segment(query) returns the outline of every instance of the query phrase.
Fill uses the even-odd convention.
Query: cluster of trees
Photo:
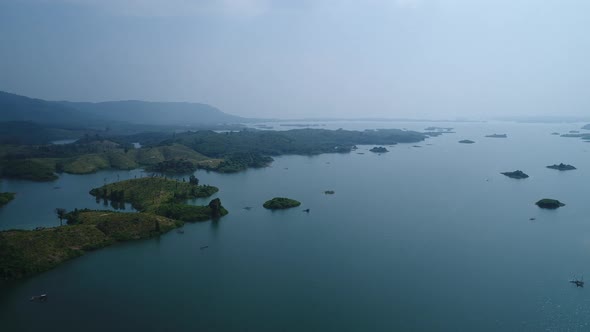
[[[234,153],[230,155],[225,157],[224,161],[223,161],[214,167],[208,166],[202,166],[203,169],[212,170],[223,173],[232,173],[247,169],[248,168],[256,168],[265,167],[269,165],[273,160],[271,157],[262,155],[258,153],[252,153],[244,152],[242,153]]]
[[[166,160],[158,163],[149,167],[148,170],[159,173],[184,174],[193,173],[197,168],[193,163],[185,159],[172,159],[170,160]]]

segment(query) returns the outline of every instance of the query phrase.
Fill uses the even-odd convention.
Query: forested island
[[[558,200],[544,198],[546,199],[542,199],[535,203],[538,207],[546,209],[557,209],[557,208],[565,206],[566,205]]]
[[[476,141],[468,140],[460,140],[459,143],[466,144],[474,144],[475,142]]]
[[[557,164],[546,166],[547,168],[561,171],[574,170],[577,168],[571,165],[560,163],[559,165]]]
[[[384,147],[374,147],[369,151],[376,153],[382,153],[389,152],[389,150]]]
[[[525,179],[529,177],[527,174],[520,170],[515,170],[517,171],[509,172],[502,172],[501,174],[505,175],[505,176],[516,179]]]
[[[507,138],[507,134],[493,134],[489,135],[484,136],[486,137],[489,138]]]
[[[157,177],[150,177],[117,182],[93,189],[90,193],[98,199],[131,203],[140,213],[125,213],[109,211],[83,210],[76,209],[69,212],[62,209],[55,209],[58,217],[66,220],[66,225],[52,228],[39,228],[35,230],[10,230],[0,232],[0,280],[23,278],[50,269],[69,259],[80,256],[87,252],[118,242],[146,238],[159,235],[181,226],[187,221],[201,221],[220,218],[228,213],[218,198],[211,200],[207,206],[193,206],[184,203],[187,199],[197,197],[208,197],[219,190],[215,187],[199,185],[197,179],[193,177],[184,182]]]
[[[296,207],[301,205],[302,204],[298,201],[293,199],[281,197],[276,197],[272,199],[267,201],[263,204],[264,208],[272,210],[282,209],[286,209]]]
[[[15,198],[15,193],[6,192],[2,192],[1,194],[0,192],[0,207],[1,207],[7,204]]]

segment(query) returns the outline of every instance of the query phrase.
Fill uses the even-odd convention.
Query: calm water
[[[577,129],[580,125],[529,125],[490,123],[437,124],[456,128],[457,133],[430,139],[415,149],[414,144],[391,147],[389,153],[379,155],[368,152],[369,146],[360,147],[359,153],[322,155],[313,157],[289,156],[277,158],[272,167],[230,175],[196,172],[202,182],[220,187],[218,195],[231,213],[218,222],[187,224],[183,235],[172,232],[159,238],[122,244],[93,252],[33,278],[0,286],[0,330],[5,331],[81,331],[371,331],[590,331],[590,293],[566,282],[575,274],[590,273],[590,207],[588,203],[590,172],[589,143],[549,135],[554,131],[564,132]],[[65,176],[51,184],[3,181],[0,190],[18,191],[18,198],[0,211],[0,228],[28,228],[56,224],[53,208],[98,207],[88,190],[103,183],[104,178],[131,177],[141,173],[106,172],[85,176]],[[264,210],[260,204],[274,196],[288,196],[304,202],[300,208],[276,212]],[[364,127],[391,127],[423,130],[429,123],[343,124],[330,125],[353,129]],[[539,210],[533,203],[543,197],[558,198],[568,205],[556,211]],[[580,169],[570,172],[558,172],[543,167],[558,162],[571,163]],[[497,173],[520,169],[532,176],[519,182]],[[47,292],[51,298],[45,303],[29,303],[29,296]],[[508,133],[509,139],[482,138],[491,133]],[[457,144],[459,139],[474,139],[474,145]],[[324,195],[323,190],[335,190],[335,195]]]

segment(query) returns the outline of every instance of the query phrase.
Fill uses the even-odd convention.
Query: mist
[[[590,41],[585,35],[590,27],[587,17],[590,3],[581,0],[541,1],[396,0],[346,1],[324,0],[299,2],[264,0],[188,1],[162,1],[0,0],[0,90],[51,100],[88,101],[128,100],[201,102],[212,105],[227,113],[244,117],[287,118],[333,117],[338,118],[383,118],[480,119],[510,116],[586,116],[590,100],[585,88],[590,84],[589,65]]]

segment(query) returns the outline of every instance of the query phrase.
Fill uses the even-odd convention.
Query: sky
[[[269,118],[398,118],[469,119],[526,115],[590,116],[590,19],[590,1],[582,0],[159,0],[0,0],[0,90],[50,100],[91,101],[128,100],[204,102],[234,115]]]

